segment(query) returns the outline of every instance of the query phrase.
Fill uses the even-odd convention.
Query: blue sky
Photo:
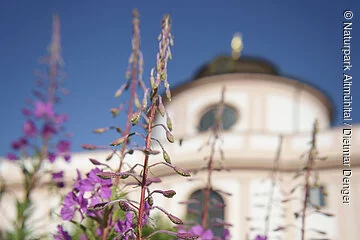
[[[51,22],[54,11],[59,14],[61,22],[63,57],[65,61],[65,70],[68,75],[66,86],[72,94],[64,99],[59,109],[68,113],[70,118],[66,129],[73,133],[73,150],[79,151],[82,143],[106,144],[108,139],[91,134],[92,129],[113,124],[117,121],[119,125],[123,125],[122,120],[113,120],[108,110],[119,104],[119,100],[113,98],[113,94],[123,82],[128,59],[131,49],[130,45],[131,33],[131,12],[134,7],[139,9],[141,20],[141,47],[145,59],[144,79],[148,79],[149,71],[154,64],[161,18],[166,12],[171,15],[173,22],[173,33],[175,37],[175,45],[173,49],[173,59],[169,64],[169,77],[171,86],[178,86],[187,81],[198,68],[219,54],[229,54],[232,35],[236,32],[242,32],[245,46],[244,55],[263,57],[278,66],[282,74],[305,80],[323,89],[335,104],[336,109],[334,125],[341,125],[342,95],[342,55],[341,51],[343,11],[349,9],[354,11],[352,38],[353,86],[353,123],[359,123],[360,119],[360,103],[359,84],[357,80],[359,76],[359,51],[360,23],[359,1],[272,1],[194,1],[43,1],[8,1],[2,0],[0,4],[0,107],[1,111],[0,126],[0,156],[5,155],[10,149],[10,142],[20,136],[23,118],[20,112],[26,98],[30,97],[35,81],[33,70],[39,67],[38,58],[44,55],[51,38]]]

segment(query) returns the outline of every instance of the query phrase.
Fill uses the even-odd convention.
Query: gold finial
[[[240,33],[235,33],[233,37],[231,42],[232,54],[232,58],[235,60],[239,59],[241,54],[241,52],[243,48],[243,44],[242,37]]]

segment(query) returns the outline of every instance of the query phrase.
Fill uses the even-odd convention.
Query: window
[[[309,188],[308,200],[308,204],[311,206],[316,207],[324,207],[326,203],[325,202],[325,191],[324,186],[314,186]]]
[[[204,113],[201,118],[200,121],[198,128],[199,131],[202,132],[206,131],[210,129],[215,125],[216,119],[217,110],[217,106],[214,106]],[[225,105],[223,110],[222,117],[222,125],[224,130],[228,130],[229,129],[234,125],[237,120],[237,114],[236,110],[226,105]]]
[[[210,203],[208,215],[208,226],[211,226],[211,230],[212,230],[215,236],[222,236],[224,228],[223,225],[216,225],[212,226],[212,220],[219,219],[224,220],[224,207],[217,207],[224,204],[223,198],[215,191],[211,191],[210,196]],[[198,224],[202,225],[202,216],[201,218],[203,208],[204,198],[204,190],[198,190],[191,194],[189,203],[187,209],[188,214],[187,216],[187,220],[196,222]],[[197,203],[192,203],[191,199],[192,200],[196,200]]]

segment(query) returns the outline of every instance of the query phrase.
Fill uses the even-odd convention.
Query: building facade
[[[297,214],[303,205],[301,201],[285,201],[296,184],[303,181],[303,175],[294,181],[294,174],[304,167],[306,158],[300,157],[310,150],[314,123],[318,121],[317,149],[320,156],[326,157],[326,161],[316,161],[319,175],[319,185],[311,186],[310,201],[314,201],[321,211],[333,214],[333,218],[315,212],[306,219],[307,237],[319,238],[356,240],[360,234],[360,230],[356,226],[357,215],[360,211],[360,178],[355,173],[360,169],[360,125],[353,126],[347,133],[340,127],[331,127],[333,107],[329,98],[317,88],[303,82],[279,75],[275,67],[265,61],[246,57],[235,60],[227,56],[220,56],[201,68],[192,80],[172,90],[173,98],[171,102],[166,102],[166,108],[172,120],[176,142],[172,144],[168,143],[164,145],[174,165],[196,172],[190,181],[185,180],[170,169],[160,167],[151,171],[163,180],[156,188],[163,189],[173,189],[178,193],[172,200],[155,196],[154,202],[170,210],[173,215],[185,218],[188,206],[178,203],[186,201],[203,188],[208,173],[202,169],[209,154],[209,148],[198,149],[208,140],[210,133],[209,129],[214,122],[215,109],[220,99],[222,88],[225,87],[225,93],[223,117],[223,131],[221,131],[221,148],[224,154],[215,153],[216,166],[225,168],[213,173],[213,190],[226,206],[220,216],[233,225],[229,230],[234,240],[242,240],[253,239],[255,235],[263,233],[265,225],[265,218],[271,187],[271,175],[274,171],[274,163],[277,158],[280,164],[276,170],[277,174],[270,226],[270,239],[299,239],[300,231],[294,227],[300,225],[300,219]],[[84,164],[89,157],[104,161],[108,152],[90,152],[74,153],[71,165],[57,161],[57,167],[65,169],[67,178],[71,182],[75,177],[74,169],[78,168],[84,173],[92,168],[91,164]],[[352,175],[348,174],[351,182],[350,189],[350,205],[342,202],[349,186],[344,179],[343,157],[346,152],[344,136],[351,137],[351,165]],[[50,196],[44,191],[39,190],[36,203],[42,207],[34,213],[34,218],[44,218],[45,209],[55,207],[59,200],[57,196]],[[15,192],[20,180],[20,173],[4,161],[1,165],[1,174],[9,183]],[[10,216],[15,213],[13,207],[2,201],[2,212]],[[165,132],[158,127],[156,137],[166,143]],[[57,222],[43,222],[44,229],[55,229]],[[125,161],[141,161],[142,155],[135,153]],[[301,198],[304,189],[300,188],[294,191],[295,197]],[[272,231],[282,226],[287,226],[286,231]],[[159,115],[156,122],[165,123],[165,119]],[[0,226],[6,226],[6,221],[2,218]],[[310,229],[326,232],[325,235]],[[130,197],[139,198],[133,192]],[[158,160],[155,155],[151,161]]]

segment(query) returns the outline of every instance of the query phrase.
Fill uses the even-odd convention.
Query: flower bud
[[[118,115],[119,111],[117,108],[111,108],[110,111],[112,113],[113,117],[116,117]]]
[[[142,102],[142,108],[145,109],[146,109],[147,105],[148,90],[147,88],[144,94],[144,96]]]
[[[140,100],[139,99],[136,93],[135,96],[134,102],[137,109],[138,107],[138,109],[141,108]]]
[[[171,162],[170,158],[168,154],[164,149],[163,152],[163,157],[166,162],[170,164],[171,164]]]
[[[162,116],[163,118],[165,114],[165,109],[163,104],[161,100],[161,98],[159,98],[158,109],[158,110]]]
[[[87,150],[93,150],[97,148],[95,145],[89,144],[84,144],[80,145],[83,146],[81,147]]]
[[[99,178],[105,179],[109,179],[117,177],[116,176],[116,174],[112,172],[100,172],[96,174]]]
[[[171,93],[169,88],[170,87],[166,88],[166,95],[169,101],[171,101]]]
[[[92,164],[97,165],[101,165],[103,164],[95,159],[89,158],[89,160],[90,160]]]
[[[122,94],[123,90],[127,87],[128,83],[126,83],[122,85],[116,92],[114,96],[116,98],[117,98]]]
[[[168,191],[164,191],[162,192],[163,196],[167,197],[168,198],[172,198],[175,194],[176,196],[176,192],[173,190],[166,190]]]
[[[95,204],[95,205],[88,208],[89,210],[94,211],[98,211],[103,209],[106,208],[107,204],[108,206],[108,202],[103,202],[105,203],[101,203]]]
[[[119,205],[120,209],[126,212],[130,211],[131,209],[129,205],[129,204],[124,201],[119,201]]]
[[[110,129],[107,127],[104,128],[98,128],[93,130],[93,133],[103,133],[108,130]]]
[[[166,119],[168,129],[171,131],[172,131],[172,124],[171,120],[169,116],[167,116],[167,121]]]
[[[190,240],[194,240],[199,238],[201,236],[191,233],[177,233],[176,236],[177,237],[181,239]]]
[[[178,167],[175,167],[173,168],[175,172],[176,172],[180,175],[184,176],[185,177],[190,177],[191,175],[189,171]]]
[[[136,125],[138,122],[140,118],[141,111],[137,110],[139,111],[137,111],[134,113],[133,114],[131,117],[130,122],[133,124],[131,125]]]
[[[115,140],[109,144],[111,145],[109,146],[117,146],[123,143],[128,136],[126,136],[128,135],[124,136]]]
[[[175,224],[179,224],[177,225],[183,224],[183,221],[179,218],[171,214],[169,214],[167,215],[170,220]]]
[[[151,197],[150,195],[147,199],[148,204],[151,206],[153,206],[154,202],[152,195]]]
[[[172,143],[174,143],[174,136],[169,132],[171,131],[166,131],[166,136],[168,141]]]

